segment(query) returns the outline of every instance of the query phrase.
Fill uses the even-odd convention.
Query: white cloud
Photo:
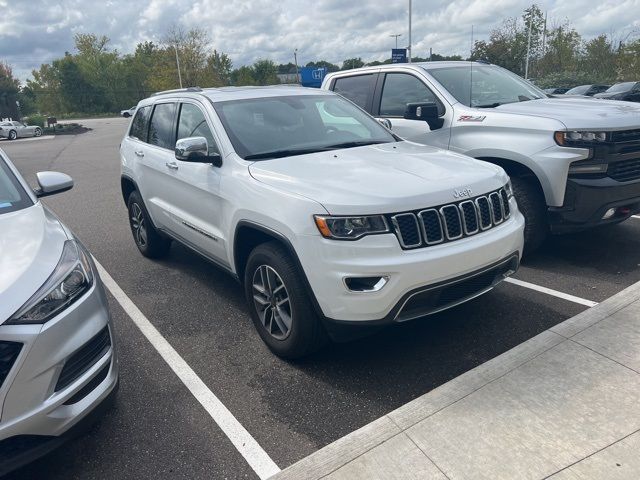
[[[312,0],[147,0],[112,0],[87,4],[86,0],[64,0],[54,3],[42,0],[23,2],[0,0],[0,59],[12,64],[17,75],[24,80],[33,68],[73,50],[73,35],[79,31],[108,35],[112,40],[112,46],[123,52],[132,52],[139,41],[150,40],[159,41],[171,25],[176,23],[185,28],[199,27],[206,30],[214,48],[229,54],[236,66],[251,63],[259,58],[270,58],[277,62],[292,61],[293,51],[296,47],[302,64],[322,58],[337,63],[346,58],[357,56],[370,60],[387,58],[395,41],[388,35],[400,33],[399,45],[406,45],[408,0]],[[426,56],[430,48],[436,53],[468,55],[473,24],[476,39],[484,38],[507,17],[519,16],[530,3],[516,0],[413,0],[413,55]],[[602,0],[597,3],[586,0],[539,0],[537,4],[558,22],[568,19],[586,39],[605,32],[617,40],[640,32],[640,0]]]

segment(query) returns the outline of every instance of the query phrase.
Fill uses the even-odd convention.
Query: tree
[[[255,80],[258,85],[269,85],[280,84],[279,80],[277,76],[277,66],[273,61],[261,59],[257,61],[253,64],[253,73]]]
[[[232,63],[228,55],[214,50],[212,54],[207,57],[207,71],[211,74],[212,78],[211,86],[223,86],[230,85],[232,68]]]
[[[617,53],[608,37],[603,34],[585,43],[583,48],[584,54],[580,61],[579,70],[590,71],[594,77],[598,79],[597,82],[612,82],[616,80],[617,62]]]
[[[183,87],[196,86],[200,86],[206,78],[208,50],[208,46],[209,42],[207,34],[203,29],[197,28],[193,28],[185,32],[181,27],[173,26],[164,38],[164,42],[167,48],[177,51],[179,58]]]
[[[341,70],[347,70],[351,69],[360,68],[364,66],[365,64],[360,57],[355,57],[357,58],[352,58],[344,60]]]
[[[257,85],[254,71],[252,67],[248,66],[242,66],[237,69],[233,70],[231,77],[231,81],[232,85],[241,86],[246,86]]]
[[[13,77],[12,69],[8,63],[0,62],[0,118],[10,117],[13,118],[18,118],[19,114],[16,102],[18,98],[19,88],[19,81]]]
[[[329,62],[325,60],[321,60],[313,62],[308,62],[306,66],[306,67],[319,68],[327,68],[328,73],[329,72],[335,72],[340,70],[339,66]]]
[[[637,81],[640,77],[640,38],[630,43],[621,46],[617,60],[618,67],[617,72],[617,79],[621,81]]]

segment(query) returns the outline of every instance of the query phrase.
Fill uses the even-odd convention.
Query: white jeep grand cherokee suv
[[[320,347],[326,335],[343,336],[355,326],[401,322],[446,309],[484,293],[517,269],[523,245],[523,217],[518,211],[507,175],[501,168],[454,153],[402,141],[354,104],[331,92],[295,87],[188,89],[160,93],[141,101],[120,149],[122,165],[122,194],[128,207],[131,230],[140,252],[149,258],[167,255],[172,240],[177,240],[229,272],[243,285],[253,321],[264,342],[278,355],[294,359]]]

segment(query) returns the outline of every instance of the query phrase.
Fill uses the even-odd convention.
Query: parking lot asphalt
[[[0,142],[1,146],[28,181],[35,185],[35,171],[56,170],[70,174],[76,180],[73,190],[44,200],[79,237],[127,295],[269,455],[282,469],[333,441],[587,308],[583,305],[517,285],[504,283],[478,299],[443,313],[387,329],[356,342],[332,345],[304,361],[288,363],[272,355],[260,340],[249,317],[241,288],[226,274],[180,246],[173,245],[169,258],[157,262],[141,257],[132,241],[120,188],[118,146],[129,122],[123,118],[80,121],[91,131],[75,136],[62,136],[49,140]],[[217,425],[184,386],[115,301],[111,301],[121,362],[121,386],[116,406],[87,435],[67,445],[61,455],[54,454],[18,472],[11,478],[128,478],[132,477],[211,478],[256,478],[255,474]],[[598,303],[640,279],[639,219],[632,218],[622,224],[604,229],[551,239],[541,251],[526,260],[515,278]]]

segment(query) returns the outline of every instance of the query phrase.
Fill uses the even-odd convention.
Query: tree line
[[[109,37],[92,34],[75,34],[75,50],[32,71],[32,77],[23,85],[14,77],[10,65],[0,62],[0,117],[28,115],[38,112],[47,115],[91,114],[113,113],[129,107],[156,91],[178,88],[181,79],[183,86],[217,87],[231,85],[266,85],[282,83],[278,75],[291,77],[297,72],[294,63],[278,64],[268,59],[261,59],[252,64],[235,68],[228,54],[211,48],[207,32],[199,28],[186,30],[173,26],[159,42],[146,41],[138,44],[133,53],[123,54],[111,48]],[[528,77],[541,87],[560,87],[591,83],[609,83],[628,80],[640,80],[640,40],[635,32],[629,32],[624,39],[604,34],[587,41],[566,21],[549,20],[537,5],[533,4],[519,17],[508,18],[491,31],[488,39],[475,41],[468,59],[483,59],[524,76],[529,51]],[[331,71],[391,63],[391,58],[381,61],[365,62],[361,57],[344,59],[341,66],[322,60],[306,63],[308,67],[324,67]],[[440,60],[463,60],[462,55],[446,56],[434,54],[430,58],[414,57],[413,61]]]
[[[640,81],[640,42],[638,30],[614,34],[603,34],[586,41],[568,20],[560,21],[548,18],[538,5],[534,4],[525,10],[520,18],[514,17],[505,19],[499,26],[491,30],[488,40],[474,41],[471,59],[482,59],[506,68],[521,76],[525,76],[527,53],[529,49],[529,60],[528,77],[541,87],[571,87],[582,84],[592,84],[597,83],[610,84],[621,81]]]

